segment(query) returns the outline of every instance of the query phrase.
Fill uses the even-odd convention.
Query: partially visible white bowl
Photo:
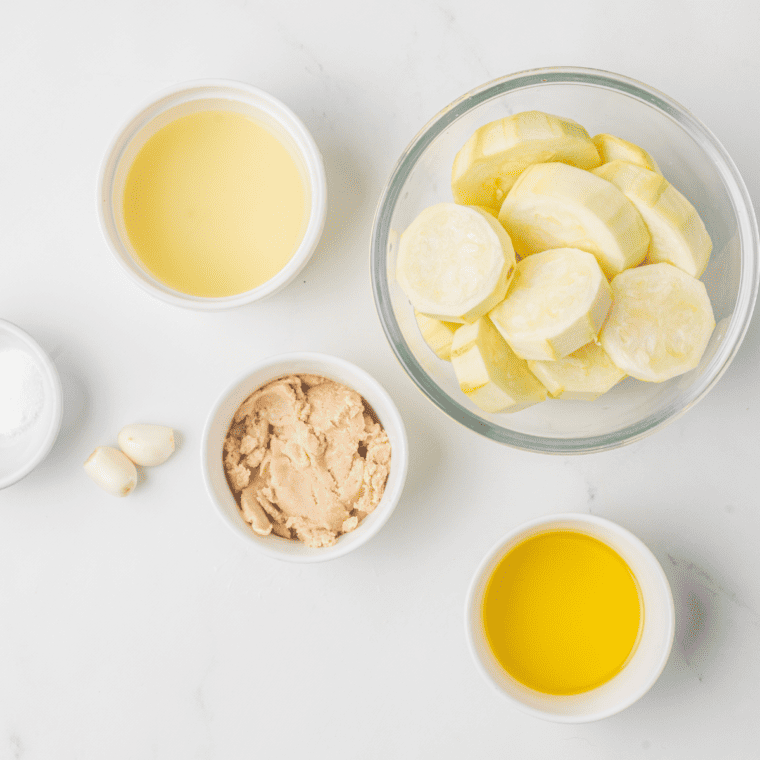
[[[292,353],[267,358],[250,367],[222,393],[209,414],[201,446],[202,469],[209,496],[222,520],[240,537],[250,545],[270,557],[293,562],[310,563],[333,559],[351,552],[375,536],[387,521],[400,499],[408,468],[408,444],[403,421],[392,399],[380,384],[362,369],[340,358],[317,353]],[[270,381],[286,375],[302,373],[319,375],[339,382],[358,392],[372,408],[388,435],[391,446],[391,467],[384,494],[376,509],[365,518],[355,530],[340,536],[336,544],[330,547],[312,548],[299,541],[285,539],[274,535],[258,536],[243,518],[226,478],[223,466],[223,444],[236,410],[250,394]]]
[[[567,513],[542,517],[518,526],[499,541],[481,562],[470,585],[465,606],[465,625],[468,644],[475,663],[485,679],[520,710],[539,718],[564,723],[580,723],[598,720],[620,712],[643,696],[655,682],[664,668],[671,650],[675,628],[675,612],[670,586],[661,565],[643,542],[624,528],[606,519],[588,514]],[[632,656],[620,672],[601,686],[579,694],[560,696],[542,693],[529,688],[509,675],[499,663],[488,644],[484,630],[482,614],[483,599],[488,581],[501,559],[516,546],[532,536],[549,530],[573,530],[591,535],[609,546],[623,558],[637,580],[642,599],[643,623],[638,642]]]
[[[23,478],[42,462],[51,449],[59,433],[62,417],[62,391],[59,375],[52,360],[31,336],[15,325],[4,320],[0,320],[0,351],[12,349],[22,350],[33,360],[41,375],[43,387],[43,406],[39,415],[30,427],[9,441],[0,442],[0,489],[10,486]]]
[[[133,282],[152,295],[171,304],[201,310],[224,310],[260,300],[282,289],[296,277],[310,259],[321,237],[327,210],[327,188],[322,156],[313,138],[299,118],[283,103],[268,93],[245,83],[218,79],[208,79],[181,83],[154,95],[132,114],[109,146],[101,167],[98,184],[98,210],[103,233],[118,263]],[[286,266],[265,283],[249,291],[226,297],[204,297],[190,295],[169,287],[157,279],[142,265],[129,239],[123,217],[123,195],[127,175],[140,149],[159,129],[187,114],[210,110],[232,111],[244,114],[267,127],[287,148],[299,167],[310,198],[310,216],[301,243]]]

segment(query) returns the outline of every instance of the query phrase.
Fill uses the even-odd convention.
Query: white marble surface
[[[26,480],[0,493],[0,760],[160,758],[510,758],[748,760],[760,755],[760,518],[758,482],[760,331],[756,319],[734,364],[710,395],[680,420],[643,442],[611,453],[575,458],[552,458],[505,449],[462,429],[422,399],[394,359],[374,313],[368,273],[368,243],[375,202],[398,154],[430,116],[468,89],[501,74],[544,65],[590,65],[642,79],[686,105],[712,129],[736,160],[754,199],[760,198],[760,153],[757,149],[760,6],[750,0],[502,3],[305,0],[287,5],[234,0],[41,2],[4,5],[0,27],[0,316],[26,328],[53,356],[63,378],[66,407],[62,435],[47,461]],[[267,303],[217,315],[175,309],[153,300],[121,276],[102,240],[95,213],[95,179],[102,152],[125,115],[149,94],[179,80],[221,76],[251,82],[289,103],[311,129],[325,157],[331,203],[323,242],[300,279]],[[479,559],[501,533],[530,516],[584,509],[617,521],[640,536],[660,559],[674,588],[679,622],[672,657],[653,690],[625,713],[598,723],[574,727],[540,722],[515,711],[479,679],[465,646],[462,616],[465,589]],[[390,390],[406,420],[413,456],[403,502],[379,536],[353,555],[325,565],[291,566],[258,556],[232,535],[211,510],[199,472],[199,442],[205,415],[221,388],[254,358],[288,349],[332,352],[365,367]],[[84,476],[80,465],[95,445],[113,442],[121,425],[135,421],[159,421],[181,430],[182,445],[170,463],[149,473],[128,501],[105,496]]]

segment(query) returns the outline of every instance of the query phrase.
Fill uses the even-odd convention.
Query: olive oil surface
[[[268,281],[288,263],[302,240],[307,222],[307,192],[297,165],[287,148],[265,127],[240,113],[221,111],[202,111],[178,118],[152,135],[140,149],[126,177],[123,205],[124,221],[130,242],[143,265],[158,280],[176,290],[193,296],[224,297],[246,292]]]
[[[638,583],[625,561],[608,545],[587,534],[570,530],[552,530],[532,536],[516,546],[501,559],[488,581],[483,601],[482,614],[487,641],[497,660],[512,677],[536,691],[556,695],[569,695],[585,692],[610,680],[622,669],[635,649],[643,619]]]

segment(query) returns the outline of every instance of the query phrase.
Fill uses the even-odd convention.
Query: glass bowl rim
[[[380,196],[375,214],[370,245],[370,265],[373,295],[381,325],[397,359],[421,392],[439,408],[460,424],[492,440],[522,450],[563,455],[589,453],[614,449],[641,439],[675,420],[702,399],[721,377],[735,356],[748,328],[757,296],[760,271],[758,264],[758,227],[749,193],[733,160],[711,131],[683,106],[652,87],[623,75],[591,68],[573,67],[547,67],[516,72],[485,83],[466,93],[439,112],[420,130],[400,156]],[[725,185],[736,219],[740,244],[740,279],[736,302],[724,340],[712,358],[702,380],[692,386],[675,401],[634,423],[609,433],[598,435],[561,438],[525,434],[493,424],[468,410],[437,385],[417,361],[405,341],[391,307],[386,255],[391,215],[404,183],[423,152],[448,126],[475,107],[495,97],[514,91],[543,86],[549,84],[580,84],[614,91],[645,103],[671,117],[707,154]]]

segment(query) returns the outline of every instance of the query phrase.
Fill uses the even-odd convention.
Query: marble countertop
[[[2,115],[0,122],[0,316],[24,327],[53,356],[66,394],[62,433],[48,459],[26,479],[0,493],[0,760],[136,758],[443,758],[751,760],[760,753],[760,512],[758,498],[760,327],[755,319],[732,366],[711,393],[685,416],[642,442],[609,453],[569,458],[534,455],[498,446],[458,426],[421,397],[392,355],[375,314],[368,273],[368,242],[377,198],[398,155],[427,120],[468,89],[503,74],[546,65],[596,66],[642,80],[684,104],[714,132],[736,162],[755,201],[760,197],[760,153],[757,149],[760,6],[750,0],[614,4],[584,0],[535,4],[323,0],[282,5],[241,0],[38,2],[7,5],[0,28]],[[330,204],[323,240],[303,275],[280,294],[260,304],[214,315],[177,309],[150,298],[123,276],[105,246],[96,216],[95,181],[103,151],[128,112],[152,93],[178,81],[209,77],[235,78],[258,86],[286,102],[310,128],[325,158]],[[651,691],[623,714],[578,727],[548,723],[518,713],[484,683],[469,658],[463,631],[464,594],[478,561],[501,534],[528,518],[561,511],[585,511],[611,518],[648,543],[670,578],[677,609],[677,633],[669,664]],[[230,533],[210,507],[199,468],[200,437],[207,412],[222,388],[256,358],[292,349],[338,354],[366,369],[390,391],[406,421],[411,449],[410,476],[401,503],[381,533],[362,549],[333,563],[297,567],[259,556]],[[96,445],[114,443],[119,428],[136,420],[170,424],[182,434],[179,450],[165,466],[148,472],[129,500],[112,499],[87,480],[80,465]]]

